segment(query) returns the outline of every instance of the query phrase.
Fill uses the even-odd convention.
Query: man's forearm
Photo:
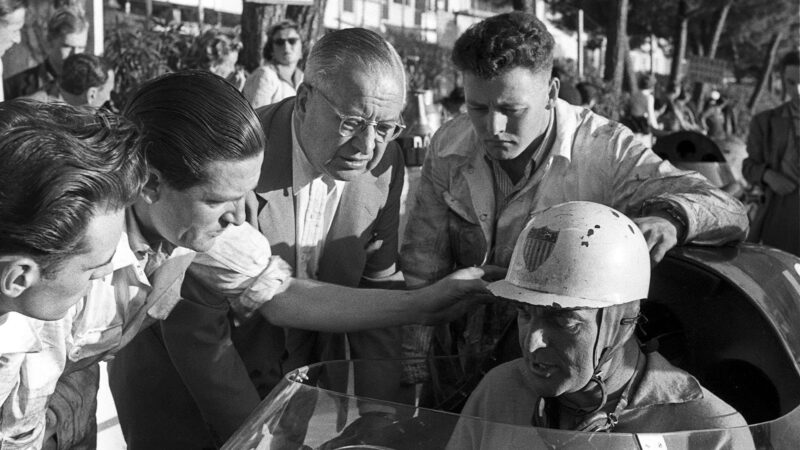
[[[279,326],[327,332],[339,332],[354,331],[413,323],[420,319],[413,306],[421,294],[416,291],[384,290],[376,289],[359,289],[323,283],[305,279],[291,279],[280,293],[260,308],[261,312],[268,321]]]

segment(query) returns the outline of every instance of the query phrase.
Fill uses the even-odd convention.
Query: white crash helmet
[[[505,279],[490,284],[488,288],[494,295],[534,305],[567,308],[605,308],[647,298],[650,279],[650,263],[649,250],[644,237],[636,224],[623,214],[607,206],[586,201],[574,201],[557,205],[533,214],[517,240]]]

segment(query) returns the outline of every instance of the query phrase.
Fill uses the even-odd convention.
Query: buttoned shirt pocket
[[[447,192],[444,192],[443,198],[448,207],[448,218],[447,222],[450,245],[455,265],[460,268],[465,267],[479,266],[485,263],[487,255],[487,245],[481,225],[463,204]]]

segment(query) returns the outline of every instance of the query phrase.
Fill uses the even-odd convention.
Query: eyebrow
[[[116,247],[109,258],[108,258],[103,262],[95,266],[90,266],[85,268],[85,270],[91,270],[99,268],[109,264],[113,259],[116,254]]]

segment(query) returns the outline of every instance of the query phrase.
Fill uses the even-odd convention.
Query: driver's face
[[[554,397],[569,393],[577,392],[587,385],[594,371],[593,351],[598,332],[597,319],[597,309],[565,310],[527,305],[519,308],[518,318],[519,340],[526,365],[528,378],[533,384],[537,392],[544,397]]]

